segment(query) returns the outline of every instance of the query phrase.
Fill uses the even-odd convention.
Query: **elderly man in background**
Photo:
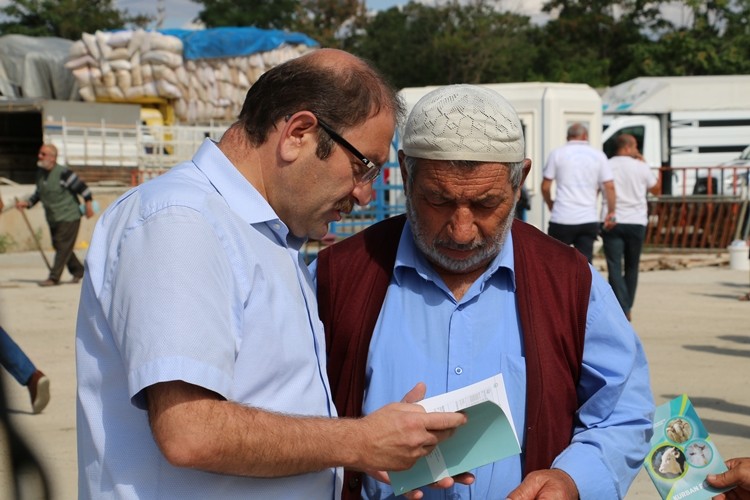
[[[39,169],[36,179],[36,191],[26,200],[20,200],[15,204],[18,209],[32,208],[37,202],[41,201],[45,211],[45,216],[49,226],[52,243],[56,253],[48,278],[38,283],[41,286],[54,286],[60,283],[62,273],[66,267],[72,276],[72,283],[78,283],[83,277],[84,267],[75,254],[74,249],[80,226],[81,213],[79,195],[84,201],[84,213],[87,218],[94,216],[93,199],[90,189],[74,172],[57,163],[57,148],[51,144],[44,144],[39,148],[37,165]]]
[[[429,396],[461,388],[502,372],[522,453],[474,470],[475,480],[452,486],[448,491],[424,489],[425,498],[530,500],[534,498],[581,499],[623,498],[649,449],[654,407],[645,355],[638,338],[623,315],[609,286],[578,251],[563,245],[522,221],[514,220],[514,208],[532,161],[525,158],[521,123],[513,107],[499,94],[476,85],[445,86],[426,95],[417,103],[406,122],[399,158],[407,202],[407,216],[393,217],[322,251],[315,263],[320,314],[326,329],[330,385],[340,414],[354,417],[368,414],[418,381],[426,381]],[[344,498],[392,498],[389,485],[349,470]]]

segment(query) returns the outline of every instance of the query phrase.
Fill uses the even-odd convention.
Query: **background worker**
[[[57,148],[51,144],[44,144],[39,149],[37,166],[39,167],[36,179],[36,191],[26,200],[20,200],[15,204],[18,209],[32,208],[37,202],[41,201],[45,211],[45,216],[48,223],[53,247],[56,253],[47,279],[38,283],[41,286],[53,286],[60,283],[62,273],[66,267],[73,277],[71,283],[78,283],[83,277],[84,267],[75,254],[74,248],[80,226],[81,215],[79,196],[84,200],[84,213],[87,218],[94,216],[93,199],[90,189],[74,172],[57,163]]]
[[[635,137],[629,134],[621,134],[615,140],[616,150],[614,156],[607,161],[613,174],[616,196],[616,225],[602,232],[603,248],[607,264],[609,282],[626,316],[630,321],[638,280],[640,256],[645,238],[648,219],[647,193],[658,194],[659,189],[657,177],[642,159]],[[606,220],[609,205],[608,194],[605,190],[603,194],[602,219]]]
[[[191,160],[121,196],[98,220],[87,256],[77,325],[76,360],[78,383],[77,419],[80,498],[182,499],[186,498],[337,499],[342,486],[342,466],[371,471],[408,468],[467,419],[459,413],[427,413],[417,404],[391,403],[364,419],[337,419],[326,374],[325,340],[312,282],[300,252],[307,238],[323,238],[330,222],[371,200],[373,182],[390,153],[390,142],[403,107],[394,89],[367,63],[345,52],[322,48],[270,69],[250,88],[239,117],[217,143],[206,139]],[[425,385],[416,384],[404,399],[410,403],[422,398]]]
[[[582,123],[573,123],[567,131],[567,143],[551,152],[543,169],[542,195],[548,208],[551,212],[548,230],[549,235],[579,250],[591,262],[593,258],[593,247],[600,228],[597,206],[598,194],[600,190],[607,193],[607,213],[604,219],[604,226],[607,230],[616,224],[615,205],[615,188],[611,171],[604,153],[590,146],[588,142],[588,131]],[[552,183],[556,183],[555,199],[552,198]]]
[[[522,453],[474,470],[473,484],[456,484],[447,491],[424,489],[425,499],[531,500],[536,498],[573,499],[623,499],[649,448],[654,407],[645,355],[639,339],[623,315],[609,286],[580,253],[514,218],[520,188],[532,165],[526,157],[521,123],[513,107],[495,91],[473,85],[451,85],[430,92],[417,103],[406,121],[399,159],[406,197],[406,216],[392,217],[321,251],[315,264],[320,315],[326,330],[329,378],[339,414],[355,417],[367,415],[416,381],[426,381],[429,396],[460,389],[502,372]],[[345,498],[391,498],[392,490],[384,483],[348,470]]]

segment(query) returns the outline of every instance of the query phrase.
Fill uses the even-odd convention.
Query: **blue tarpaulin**
[[[266,30],[253,27],[222,27],[203,30],[169,29],[159,30],[163,34],[179,38],[183,43],[183,58],[187,60],[246,56],[275,49],[285,43],[294,45],[303,44],[311,47],[319,45],[316,41],[306,35],[300,33],[277,30]]]

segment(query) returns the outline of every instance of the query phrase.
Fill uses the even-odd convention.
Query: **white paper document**
[[[520,454],[520,447],[515,430],[502,374],[498,374],[482,381],[454,391],[426,399],[418,403],[428,412],[449,412],[462,411],[468,416],[468,422],[457,429],[456,433],[449,439],[440,443],[429,455],[417,461],[410,470],[389,473],[394,493],[399,495],[449,476],[453,476],[516,454]]]

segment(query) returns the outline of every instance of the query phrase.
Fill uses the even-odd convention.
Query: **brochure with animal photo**
[[[716,489],[704,482],[707,475],[725,472],[727,468],[714,443],[697,414],[687,395],[682,395],[656,408],[654,420],[654,433],[651,440],[651,450],[644,463],[646,469],[662,498],[666,500],[707,500],[728,489]]]

